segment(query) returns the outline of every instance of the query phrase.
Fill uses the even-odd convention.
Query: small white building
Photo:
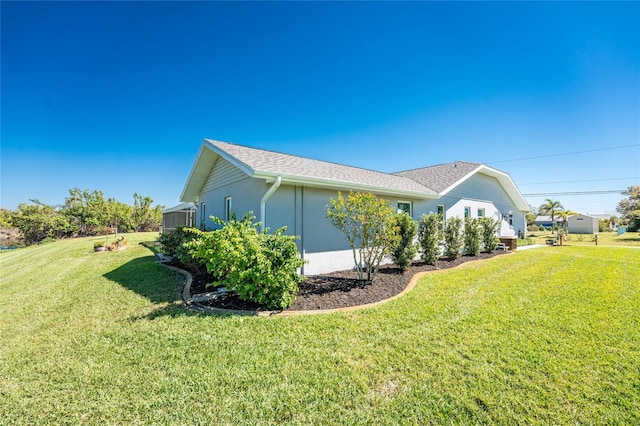
[[[567,221],[568,232],[574,234],[595,234],[599,232],[599,220],[598,218],[586,215],[579,214],[574,216],[570,216]]]

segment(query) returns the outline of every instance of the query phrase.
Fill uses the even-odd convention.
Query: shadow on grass
[[[640,242],[640,236],[636,237],[618,237],[614,239],[614,241],[631,242]]]
[[[138,316],[131,317],[131,320],[135,321],[140,320],[153,320],[157,318],[168,316],[174,318],[206,316],[210,316],[210,314],[192,310],[187,308],[180,300],[157,308],[147,314]]]
[[[105,274],[104,277],[146,298],[154,303],[172,303],[177,301],[181,302],[181,291],[184,284],[184,276],[176,272],[170,270],[156,263],[154,256],[146,256],[134,259]]]

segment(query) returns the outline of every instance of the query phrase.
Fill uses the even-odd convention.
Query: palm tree
[[[552,233],[554,232],[555,226],[555,218],[556,214],[564,209],[562,205],[559,201],[552,200],[550,199],[546,199],[544,204],[539,207],[539,215],[547,215],[551,217],[552,227]]]
[[[567,229],[567,228],[566,224],[569,217],[572,216],[578,215],[580,213],[571,210],[567,210],[556,212],[557,216],[562,219],[562,226],[566,233]]]

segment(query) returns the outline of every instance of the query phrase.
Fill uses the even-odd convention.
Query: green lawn
[[[640,247],[640,232],[627,232],[619,236],[613,232],[602,232],[598,234],[598,246],[612,246],[627,247],[631,246]],[[568,239],[565,238],[564,244],[574,246],[595,246],[595,235],[591,234],[569,234]],[[553,239],[556,237],[556,233],[552,234],[549,230],[544,232],[528,232],[527,235],[535,244],[545,244],[546,239]],[[530,236],[534,234],[534,238]]]
[[[548,247],[520,252],[424,277],[409,295],[376,308],[340,314],[272,318],[207,316],[188,312],[179,304],[180,276],[153,263],[152,252],[139,244],[118,253],[92,253],[93,239],[63,241],[0,254],[0,419],[2,424],[438,424],[640,424],[640,250],[632,248],[580,247]],[[155,238],[154,234],[127,236],[131,243]]]

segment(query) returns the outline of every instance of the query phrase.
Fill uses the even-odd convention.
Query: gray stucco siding
[[[203,219],[202,214],[202,203],[206,203],[204,215],[204,221],[206,229],[212,229],[217,227],[210,219],[211,215],[221,218],[225,218],[225,201],[226,197],[232,197],[232,212],[235,213],[238,219],[244,216],[247,212],[252,211],[254,216],[258,217],[260,212],[260,201],[268,186],[264,180],[246,177],[242,179],[203,193],[200,196],[198,204],[198,217],[197,226],[200,227]]]
[[[312,188],[303,188],[303,230],[304,248],[306,252],[317,252],[343,250],[349,248],[343,233],[332,225],[326,214],[326,208],[330,203],[331,198],[337,198],[337,191]]]
[[[288,227],[284,234],[291,235],[298,235],[296,223],[296,186],[281,185],[272,195],[267,202],[265,206],[265,221],[264,226],[270,228],[271,232],[284,226]],[[262,195],[258,198],[261,199]]]

